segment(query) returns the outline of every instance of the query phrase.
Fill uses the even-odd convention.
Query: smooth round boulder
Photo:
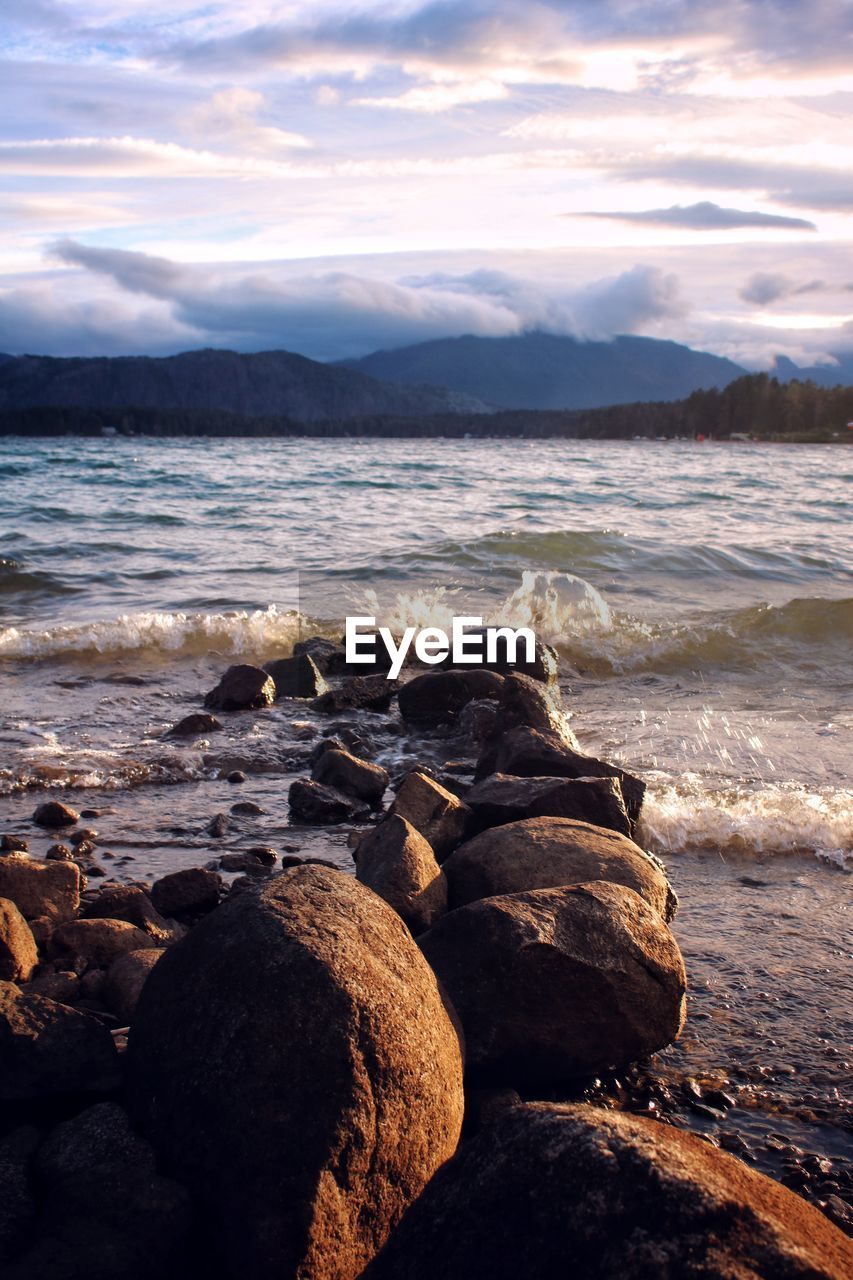
[[[684,1023],[686,979],[682,956],[674,938],[658,913],[630,888],[601,881],[488,898],[451,911],[418,941],[455,1007],[465,1034],[467,1068],[474,1083],[521,1085],[551,1085],[629,1064],[666,1046],[678,1036]]]
[[[624,885],[639,894],[668,922],[676,915],[677,899],[660,864],[627,837],[605,828],[568,818],[535,817],[489,829],[458,847],[443,864],[448,883],[449,908],[453,909],[487,897],[599,880]]]
[[[403,919],[415,935],[431,927],[447,910],[447,884],[430,844],[411,824],[397,815],[391,814],[362,838],[355,851],[357,879],[383,898]]]
[[[206,1229],[217,1237],[231,1273],[266,1280],[298,1275],[301,1280],[355,1280],[402,1214],[457,1145],[463,1110],[461,1051],[458,1036],[433,974],[402,921],[389,906],[349,875],[325,867],[304,865],[282,872],[262,886],[233,895],[160,959],[144,986],[129,1037],[126,1068],[132,1109],[157,1150],[163,1167],[195,1192]]]
[[[647,1118],[586,1106],[534,1103],[505,1110],[442,1169],[403,1220],[386,1248],[364,1274],[364,1280],[466,1280],[479,1275],[495,1280],[568,1276],[597,1280],[846,1280],[853,1272],[853,1243],[818,1210],[774,1181],[691,1135]]]

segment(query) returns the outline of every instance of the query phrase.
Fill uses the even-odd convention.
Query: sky
[[[284,348],[326,361],[468,332],[498,337],[538,329],[599,341],[626,332],[673,339],[761,369],[780,354],[809,365],[853,349],[853,0],[400,0],[311,0],[192,3],[174,0],[3,0],[0,15],[0,352],[66,355],[162,354],[209,345],[247,351]]]

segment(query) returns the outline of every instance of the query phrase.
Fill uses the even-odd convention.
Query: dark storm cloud
[[[759,305],[766,305],[790,297],[832,291],[824,281],[818,280],[799,282],[791,279],[782,273],[759,272],[752,275],[738,294],[743,301]]]
[[[812,231],[816,230],[815,224],[805,219],[722,207],[712,202],[704,201],[688,206],[675,205],[668,208],[633,212],[590,212],[584,216],[644,224],[649,224],[696,230],[721,230],[753,227],[807,230]]]

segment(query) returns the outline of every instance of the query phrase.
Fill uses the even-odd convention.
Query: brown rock
[[[110,1033],[96,1018],[41,996],[24,993],[12,983],[0,982],[0,1103],[44,1098],[49,1095],[83,1092],[98,1093],[114,1090],[119,1084],[119,1060]]]
[[[356,877],[387,902],[402,918],[415,935],[430,928],[447,909],[447,884],[429,843],[413,826],[400,816],[391,814],[364,836],[357,848]]]
[[[658,913],[629,888],[599,881],[592,883],[493,897],[466,905],[445,916],[418,941],[456,1008],[465,1033],[467,1066],[475,1079],[508,1084],[549,1084],[627,1064],[663,1048],[679,1035],[684,1019],[685,971],[678,945]]]
[[[424,773],[415,771],[406,775],[388,812],[406,819],[429,843],[433,848],[437,861],[442,862],[464,837],[470,816],[470,810],[461,800]]]
[[[119,956],[127,952],[151,947],[155,944],[149,934],[124,920],[118,919],[79,919],[64,923],[54,931],[49,948],[52,957],[69,956],[84,961],[89,968],[104,968]]]
[[[237,664],[228,668],[217,686],[207,694],[204,700],[204,707],[226,711],[257,709],[269,706],[274,702],[276,694],[275,684],[272,679],[265,671],[247,664]]]
[[[38,963],[38,954],[36,944],[28,924],[13,902],[0,898],[0,979],[15,982],[28,981]]]
[[[600,880],[623,885],[633,890],[653,906],[667,922],[674,917],[678,902],[660,864],[626,836],[573,819],[543,817],[532,818],[487,830],[460,846],[444,864],[451,909],[488,897]]]
[[[181,737],[193,737],[222,730],[222,724],[210,713],[192,713],[185,717],[169,729],[166,736]]]
[[[466,628],[466,649],[480,657],[477,668],[502,674],[519,673],[546,683],[555,683],[558,678],[558,661],[557,654],[553,647],[536,640],[533,657],[529,662],[526,656],[526,646],[521,642],[516,648],[516,660],[510,660],[508,644],[505,636],[495,635],[495,646],[496,656],[494,661],[486,661],[486,646],[485,639],[487,628]],[[444,667],[453,667],[452,653],[440,665]],[[474,636],[481,637],[479,647],[474,642]]]
[[[364,1280],[467,1280],[479,1275],[498,1280],[572,1275],[587,1280],[677,1280],[846,1280],[853,1272],[853,1243],[803,1199],[690,1134],[639,1116],[593,1108],[540,1102],[506,1110],[440,1171],[397,1229],[388,1246],[364,1274]]]
[[[315,710],[329,714],[335,714],[349,710],[367,710],[382,711],[387,710],[399,687],[399,681],[387,679],[382,673],[365,676],[353,676],[345,679],[339,687],[331,689],[317,697],[312,704]]]
[[[429,672],[418,676],[401,686],[398,697],[401,714],[405,720],[417,724],[434,726],[454,722],[467,704],[476,699],[499,699],[503,686],[503,677],[495,672],[476,667],[469,670],[453,670]]]
[[[41,973],[28,984],[26,990],[28,994],[39,995],[62,1004],[73,1004],[80,995],[80,981],[77,974],[73,970],[61,969],[57,971],[46,971]]]
[[[33,822],[45,828],[52,829],[76,825],[80,819],[80,815],[73,809],[57,801],[49,801],[37,807],[32,816]]]
[[[300,778],[291,783],[288,793],[288,801],[292,820],[313,825],[330,825],[348,821],[355,821],[367,815],[368,809],[365,804],[333,788],[310,779]]]
[[[269,863],[260,859],[247,851],[240,851],[221,855],[218,861],[218,868],[222,871],[230,873],[237,872],[259,875],[268,874],[270,867]]]
[[[233,895],[161,959],[145,985],[128,1041],[129,1094],[162,1162],[194,1192],[234,1271],[261,1280],[297,1275],[303,1280],[353,1280],[381,1245],[403,1211],[456,1146],[462,1117],[460,1045],[434,978],[401,920],[388,906],[348,875],[316,866],[303,866],[278,874],[261,889]]]
[[[132,1020],[144,985],[151,971],[165,953],[165,949],[156,948],[126,952],[111,963],[108,970],[103,992],[104,1003],[119,1019],[122,1024],[129,1024]]]
[[[0,897],[13,901],[24,917],[29,920],[42,916],[62,920],[72,918],[79,908],[80,870],[73,862],[41,862],[22,856],[12,855],[0,858]]]
[[[274,660],[264,664],[264,669],[274,680],[277,700],[284,697],[297,698],[311,698],[327,692],[328,686],[317,666],[309,654],[301,653],[286,658]]]
[[[183,928],[162,916],[156,909],[148,893],[138,885],[112,885],[102,889],[84,905],[81,915],[82,919],[116,919],[126,921],[145,931],[156,943],[164,944],[174,941],[183,934]]]
[[[162,915],[183,920],[191,920],[214,909],[219,903],[221,880],[215,872],[205,868],[187,868],[167,875],[154,882],[151,889],[152,904]]]
[[[0,852],[5,853],[28,852],[29,845],[26,839],[9,833],[0,836]]]
[[[55,843],[47,848],[45,855],[45,859],[49,861],[70,861],[74,859],[74,855],[70,847],[63,843]]]
[[[312,777],[315,781],[332,787],[345,794],[365,801],[373,806],[380,804],[389,781],[388,772],[383,768],[360,759],[346,750],[333,748],[320,755],[313,766]]]
[[[475,785],[465,796],[465,802],[473,812],[476,828],[483,829],[536,816],[559,816],[577,819],[629,836],[630,826],[618,779],[610,778],[569,779],[548,777],[518,777],[496,772]]]

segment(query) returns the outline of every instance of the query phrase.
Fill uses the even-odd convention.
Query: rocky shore
[[[171,727],[172,742],[216,733],[222,718],[292,700],[329,723],[286,797],[294,843],[284,850],[257,845],[146,882],[124,883],[108,878],[93,815],[53,800],[37,806],[28,829],[3,834],[0,863],[0,1264],[9,1280],[147,1280],[150,1276],[325,1280],[548,1276],[569,1270],[579,1277],[847,1277],[853,1268],[849,1174],[795,1160],[789,1188],[757,1172],[711,1137],[691,1133],[649,1059],[683,1034],[689,976],[671,926],[679,906],[665,867],[636,842],[645,784],[624,767],[582,753],[560,700],[555,654],[542,645],[530,664],[406,671],[399,682],[348,667],[342,647],[317,637],[263,667],[231,666],[195,713]],[[378,715],[422,736],[425,760],[394,776],[374,758],[370,727]],[[347,828],[354,874],[299,851],[301,831]],[[680,1104],[714,1116],[734,1105],[732,1094],[685,1081]],[[43,860],[27,852],[36,829],[54,839]],[[437,739],[453,749],[436,769],[426,747]],[[232,819],[218,813],[209,820],[212,840]],[[240,798],[230,813],[251,815],[254,801]]]

